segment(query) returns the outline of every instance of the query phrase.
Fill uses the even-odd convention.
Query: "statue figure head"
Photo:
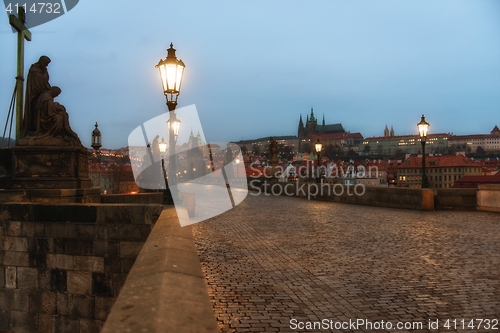
[[[52,86],[50,90],[50,93],[52,97],[56,97],[61,93],[61,89],[60,88],[56,86]]]
[[[44,67],[47,67],[48,65],[51,61],[51,60],[48,56],[42,55],[39,59],[38,63]]]

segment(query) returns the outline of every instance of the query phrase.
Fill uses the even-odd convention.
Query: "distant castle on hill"
[[[317,124],[317,119],[314,114],[313,108],[311,108],[311,112],[309,116],[308,116],[306,120],[306,124],[303,123],[302,115],[300,115],[299,123],[298,128],[298,135],[299,139],[301,138],[305,138],[309,137],[313,135],[330,134],[335,133],[344,133],[346,132],[343,127],[341,123],[326,125],[324,115],[323,116],[322,124],[320,125]]]

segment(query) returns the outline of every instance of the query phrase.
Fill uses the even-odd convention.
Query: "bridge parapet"
[[[0,295],[0,331],[27,332],[99,332],[124,282],[127,275],[163,208],[161,204],[86,204],[5,203],[0,205]]]
[[[207,333],[218,333],[216,321],[208,295],[204,277],[196,250],[192,233],[191,226],[181,227],[174,209],[170,208],[164,210],[155,225],[132,268],[103,328],[102,333],[129,332],[167,332],[186,333],[190,332]]]

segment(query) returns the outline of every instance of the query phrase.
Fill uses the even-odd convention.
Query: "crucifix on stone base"
[[[19,140],[21,133],[21,127],[23,114],[24,88],[24,39],[31,42],[31,33],[25,25],[26,19],[25,11],[23,7],[19,5],[18,10],[18,17],[9,14],[9,22],[13,28],[15,28],[18,32],[17,59],[16,93],[16,141]]]

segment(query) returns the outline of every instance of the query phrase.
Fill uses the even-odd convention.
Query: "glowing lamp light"
[[[317,144],[316,142],[315,147],[315,151],[318,153],[320,153],[322,149],[322,144],[318,138]]]
[[[175,53],[176,50],[173,48],[173,44],[171,42],[170,47],[167,51],[167,57],[164,59],[159,61],[156,66],[159,70],[164,93],[167,98],[167,103],[169,106],[169,110],[171,105],[175,107],[177,103],[177,99],[180,91],[185,64],[180,60],[177,59]]]
[[[179,134],[180,126],[181,121],[178,119],[176,118],[172,120],[170,118],[167,122],[167,124],[169,132],[172,131],[173,131],[174,138],[176,141]]]
[[[425,117],[426,116],[422,115],[421,120],[417,125],[420,137],[420,138],[425,140],[428,134],[428,130],[430,125],[429,123],[425,121]]]
[[[159,143],[158,146],[159,144],[159,149],[161,153],[165,153],[167,149],[167,143],[165,142],[163,136],[162,139]]]

